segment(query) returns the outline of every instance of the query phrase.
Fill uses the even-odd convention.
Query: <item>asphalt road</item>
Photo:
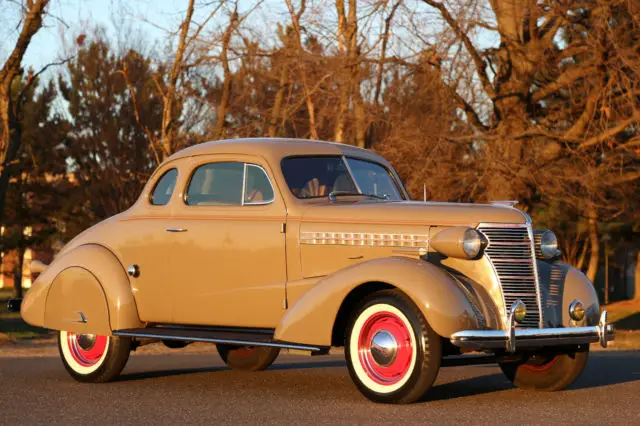
[[[544,424],[566,422],[574,424],[640,424],[640,352],[593,352],[585,373],[569,390],[555,393],[540,393],[523,391],[513,388],[496,367],[490,365],[441,368],[440,375],[426,402],[402,406],[374,404],[362,397],[351,382],[342,356],[308,357],[283,354],[268,371],[257,373],[234,372],[226,369],[213,349],[211,355],[205,354],[133,355],[118,382],[97,385],[76,383],[68,376],[59,359],[52,357],[28,358],[0,358],[0,390],[2,394],[0,409],[0,425],[21,424],[150,424],[291,423],[300,424],[336,423],[519,424]]]

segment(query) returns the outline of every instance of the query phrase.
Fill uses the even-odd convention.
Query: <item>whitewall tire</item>
[[[386,290],[370,295],[354,312],[349,323],[345,341],[345,354],[350,374],[355,384],[366,397],[376,402],[397,403],[410,403],[422,398],[433,383],[439,371],[441,356],[440,337],[431,329],[423,315],[409,298],[399,291]]]
[[[87,334],[81,334],[64,331],[60,331],[58,337],[58,346],[61,359],[66,369],[74,379],[84,382],[106,382],[118,376],[126,364],[131,350],[131,339],[112,336],[106,336]]]

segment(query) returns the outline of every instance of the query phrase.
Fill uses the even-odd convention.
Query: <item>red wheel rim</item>
[[[559,358],[558,356],[553,357],[553,358],[546,360],[539,364],[534,364],[526,363],[522,365],[523,368],[530,371],[537,372],[541,372],[549,370],[556,362]]]
[[[358,342],[359,361],[366,374],[375,382],[382,385],[392,385],[403,379],[409,371],[413,357],[413,348],[410,330],[399,316],[391,312],[377,312],[366,320],[359,333]],[[389,352],[388,356],[384,357],[385,362],[381,362],[380,356],[376,359],[374,338],[384,340],[390,344],[395,350]]]
[[[106,351],[108,339],[107,336],[69,333],[67,335],[67,343],[69,351],[74,360],[80,365],[86,367],[92,366],[98,363]]]
[[[244,346],[239,348],[231,350],[230,352],[236,357],[244,358],[248,358],[254,355],[257,349],[257,347],[253,346]]]

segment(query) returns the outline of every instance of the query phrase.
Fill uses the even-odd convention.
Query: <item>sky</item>
[[[23,65],[38,70],[48,63],[54,62],[63,56],[65,47],[78,35],[86,31],[90,31],[90,27],[97,24],[105,28],[109,37],[118,37],[116,28],[120,27],[124,29],[120,36],[126,39],[130,37],[143,37],[152,43],[163,43],[168,35],[164,29],[175,30],[183,17],[186,7],[186,1],[154,0],[52,0],[48,10],[49,14],[42,29],[34,36],[23,61]],[[4,62],[17,37],[16,23],[18,16],[18,6],[8,0],[0,0],[1,13],[0,20],[0,56]]]

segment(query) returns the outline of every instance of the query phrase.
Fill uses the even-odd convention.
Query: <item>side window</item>
[[[234,162],[219,162],[205,164],[197,167],[192,176],[189,184],[185,200],[188,205],[241,205],[242,201],[244,168],[244,163]]]
[[[160,179],[157,182],[152,194],[150,201],[152,205],[159,205],[159,206],[168,204],[168,203],[175,188],[177,179],[178,173],[177,169],[173,168],[164,173]]]
[[[244,195],[244,204],[268,204],[274,200],[274,192],[266,172],[261,167],[251,164],[246,164],[246,183]]]

